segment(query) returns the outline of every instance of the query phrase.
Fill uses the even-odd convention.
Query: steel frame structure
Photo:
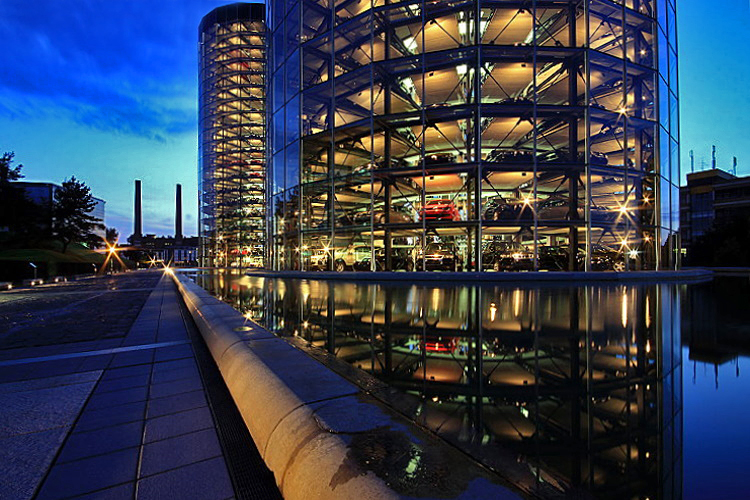
[[[265,244],[266,110],[266,34],[264,6],[255,4],[232,4],[214,10],[202,19],[199,30],[200,93],[199,98],[199,208],[200,262],[202,266],[221,267],[262,267]]]
[[[678,265],[678,142],[675,7],[671,0],[386,1],[289,0],[269,3],[272,54],[269,123],[271,131],[268,230],[270,263],[274,269],[352,269],[399,270],[394,258],[410,259],[417,270],[427,269],[428,244],[439,243],[452,250],[455,270],[528,270],[670,269]],[[448,200],[449,213],[425,216],[430,200]],[[516,250],[502,262],[494,250],[500,242]]]

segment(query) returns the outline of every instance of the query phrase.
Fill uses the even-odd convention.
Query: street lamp
[[[110,274],[113,274],[113,262],[116,252],[115,247],[112,245],[108,245],[108,256],[110,263]]]
[[[113,259],[121,260],[117,254],[118,249],[117,248],[117,242],[112,244],[108,243],[106,245],[106,252],[107,256],[104,263],[102,267],[102,271],[109,261],[110,274],[113,274],[114,270],[114,266]],[[125,265],[120,261],[123,267]]]

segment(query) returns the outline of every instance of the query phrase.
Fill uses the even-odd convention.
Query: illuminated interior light
[[[465,21],[459,21],[458,24],[458,29],[459,35],[466,35],[467,31],[467,22]]]
[[[410,51],[415,51],[417,48],[417,43],[414,37],[408,37],[403,40],[403,42],[405,47]]]
[[[629,257],[634,259],[638,257],[639,251],[634,249],[629,251]]]
[[[467,70],[467,65],[465,64],[461,64],[456,67],[456,73],[460,76],[466,74]]]
[[[628,114],[627,113],[628,111],[627,107],[622,107],[617,110],[617,112],[622,115]]]
[[[643,240],[646,242],[650,242],[651,240],[650,236],[647,235],[643,237]]]

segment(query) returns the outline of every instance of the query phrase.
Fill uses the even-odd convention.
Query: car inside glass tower
[[[268,221],[271,261],[274,269],[402,271],[618,271],[675,268],[679,251],[677,211],[678,158],[677,71],[674,5],[668,0],[430,1],[303,1],[271,2],[271,171]]]

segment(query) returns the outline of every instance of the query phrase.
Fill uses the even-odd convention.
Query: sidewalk
[[[205,349],[191,344],[189,315],[186,319],[172,281],[155,272],[140,272],[88,281],[84,284],[67,284],[26,291],[0,293],[0,420],[0,499],[112,498],[167,498],[219,500],[240,497],[235,490],[237,479],[229,474],[232,468],[225,456],[226,442],[214,416],[205,379],[207,367],[197,362],[194,349]]]

